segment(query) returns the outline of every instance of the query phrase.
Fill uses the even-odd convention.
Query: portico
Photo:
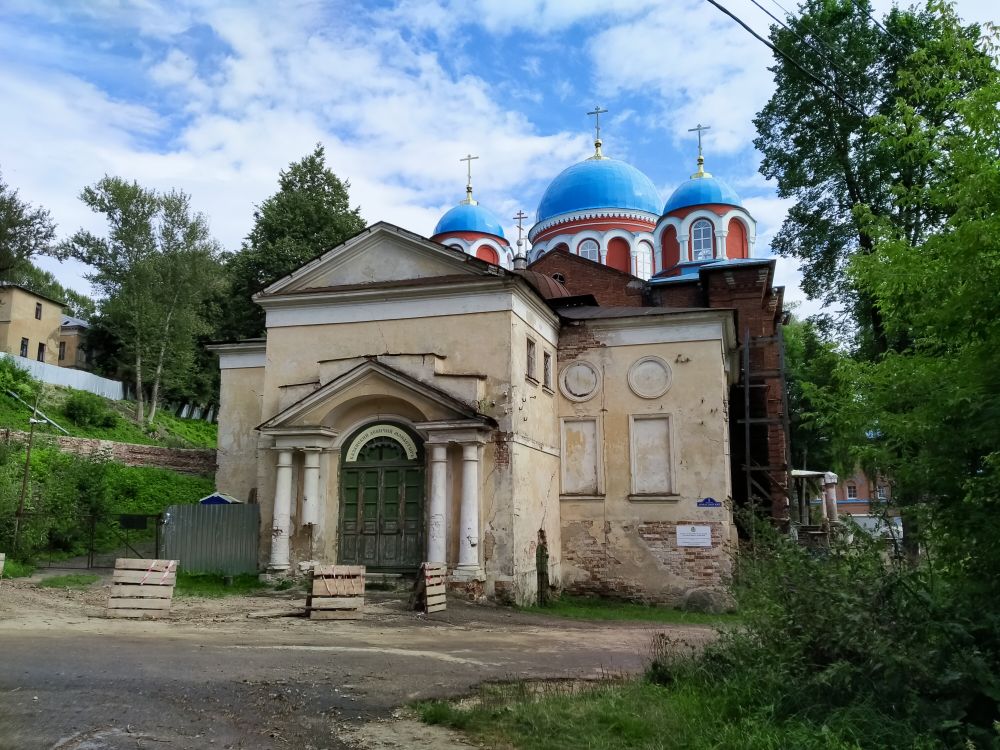
[[[492,428],[490,421],[450,395],[372,357],[296,402],[258,428],[263,436],[272,440],[274,499],[267,570],[277,573],[288,571],[295,560],[332,559],[349,564],[363,564],[374,570],[403,571],[414,569],[423,561],[447,563],[457,579],[481,579],[484,571],[481,554],[482,458]]]

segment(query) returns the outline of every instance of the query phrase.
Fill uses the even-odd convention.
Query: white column
[[[303,524],[314,525],[318,523],[320,507],[319,486],[320,448],[304,448],[303,488]]]
[[[678,231],[679,253],[679,262],[690,261],[689,248],[689,228],[683,235]]]
[[[460,536],[459,567],[468,571],[478,570],[479,566],[479,444],[474,442],[462,444],[462,462]]]
[[[288,449],[281,449],[278,454],[272,527],[272,542],[269,569],[273,571],[283,571],[289,569],[289,539],[290,517],[292,490],[292,451]]]
[[[839,480],[836,474],[829,472],[824,475],[823,482],[823,501],[826,507],[829,520],[834,523],[839,521],[836,492],[837,485]]]
[[[726,260],[726,242],[728,234],[728,230],[720,230],[716,229],[716,258],[722,260]]]
[[[429,444],[430,452],[430,496],[427,561],[437,563],[446,563],[447,541],[446,536],[447,524],[446,520],[447,508],[447,444]]]

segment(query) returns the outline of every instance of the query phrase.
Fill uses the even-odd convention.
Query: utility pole
[[[36,424],[45,423],[46,420],[36,418],[37,411],[38,397],[36,396],[35,402],[29,422],[30,427],[28,442],[26,448],[26,458],[23,473],[17,512],[15,519],[15,525],[13,546],[15,552],[18,550],[21,521],[24,514],[24,509],[30,474],[30,462],[33,439]]]

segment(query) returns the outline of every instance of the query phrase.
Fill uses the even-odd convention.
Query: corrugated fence
[[[179,560],[181,572],[208,572],[228,574],[256,573],[258,569],[259,505],[232,504],[228,505],[171,505],[164,511],[159,557]]]
[[[26,370],[36,379],[49,384],[69,387],[90,392],[108,399],[121,400],[125,398],[124,386],[121,382],[101,377],[88,372],[46,363],[9,354],[1,351],[0,356],[6,357],[12,360],[22,369]]]

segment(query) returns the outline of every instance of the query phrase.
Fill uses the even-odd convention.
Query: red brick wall
[[[528,267],[533,271],[550,276],[558,272],[565,278],[564,285],[575,295],[593,294],[599,305],[611,307],[632,306],[643,306],[645,284],[642,280],[617,270],[586,259],[563,252],[548,252]]]
[[[727,584],[731,573],[731,557],[727,539],[723,539],[722,528],[719,522],[681,521],[681,525],[695,524],[711,526],[712,547],[678,547],[676,543],[677,522],[652,521],[633,523],[581,521],[572,523],[572,529],[563,528],[562,563],[585,572],[585,576],[566,584],[566,591],[573,593],[673,604],[679,604],[685,593],[693,588],[721,588]],[[618,536],[628,537],[630,543],[626,546],[617,543]],[[616,557],[616,550],[628,548],[628,556]],[[640,573],[636,573],[637,564],[648,573],[648,580]]]

